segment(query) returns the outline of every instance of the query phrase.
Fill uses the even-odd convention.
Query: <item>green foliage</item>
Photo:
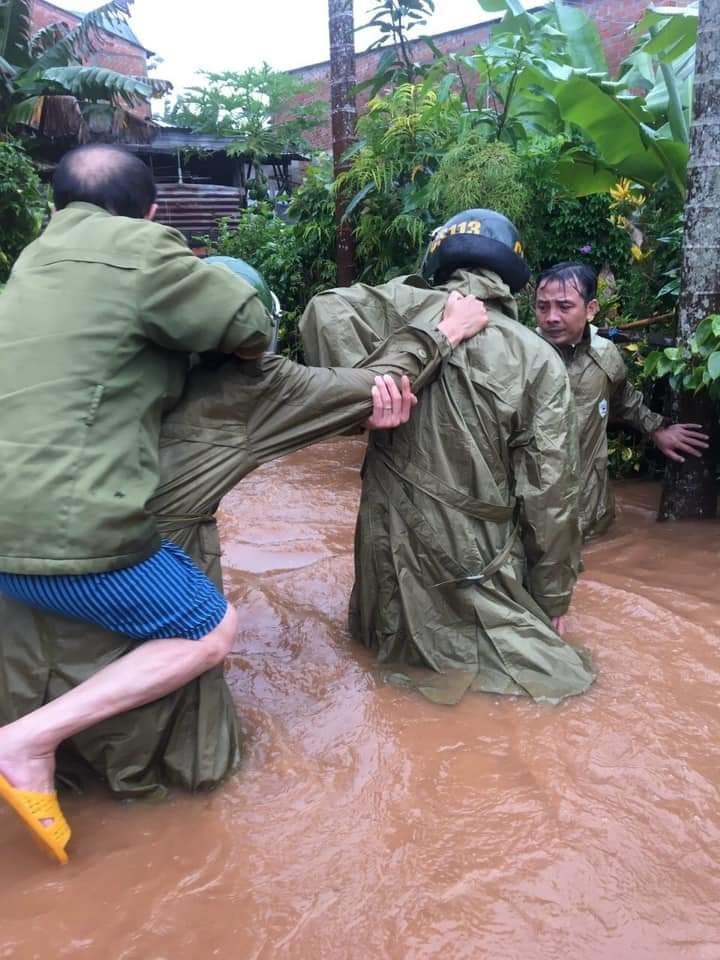
[[[13,140],[0,140],[0,222],[2,226],[0,237],[0,284],[6,280],[14,261],[25,246],[37,236],[47,209],[47,201],[34,165],[19,143]]]
[[[283,311],[280,332],[281,349],[290,357],[297,358],[302,353],[297,327],[306,304],[315,293],[333,286],[335,281],[334,244],[335,240],[334,207],[329,166],[325,164],[309,170],[305,182],[294,195],[288,211],[290,222],[280,219],[268,203],[261,203],[242,213],[239,224],[235,229],[226,222],[221,223],[217,238],[207,242],[210,252],[245,259],[259,271],[279,300]]]
[[[435,12],[435,0],[379,0],[370,10],[371,19],[356,30],[372,29],[380,32],[380,38],[369,45],[368,50],[384,49],[374,77],[358,85],[358,91],[368,87],[374,97],[383,86],[411,83],[428,72],[428,65],[413,61],[410,33],[427,24],[427,18]],[[433,47],[429,38],[423,37],[428,44]]]
[[[226,71],[222,72],[200,71],[204,81],[203,85],[186,88],[164,117],[177,126],[187,126],[198,132],[218,136],[237,137],[239,143],[263,137],[263,150],[267,153],[278,153],[289,148],[305,148],[304,135],[324,119],[325,105],[315,101],[294,102],[296,98],[310,96],[314,91],[314,85],[298,81],[294,77],[274,71],[265,63],[259,68],[253,68],[240,72]]]
[[[557,1],[537,12],[525,11],[517,0],[480,0],[486,10],[506,10],[502,21],[493,28],[491,44],[470,56],[450,55],[444,61],[444,72],[453,72],[464,92],[468,109],[492,138],[504,140],[516,146],[532,135],[580,134],[582,140],[567,151],[560,171],[564,184],[578,196],[607,190],[619,177],[627,177],[648,187],[664,182],[672,185],[676,206],[682,203],[688,152],[686,135],[690,101],[689,90],[696,18],[684,10],[661,9],[640,24],[641,37],[631,57],[622,66],[619,80],[610,81],[597,28],[584,11]],[[474,107],[469,94],[475,83],[468,71],[478,76]]]
[[[621,429],[615,429],[608,437],[608,463],[610,476],[614,479],[622,479],[638,474],[643,466],[644,440],[638,434]]]
[[[670,74],[692,55],[694,17],[665,9],[643,23],[637,48],[622,68],[620,81],[610,82],[597,26],[583,11],[557,1],[537,12],[526,11],[517,0],[480,0],[484,8],[506,13],[493,30],[491,43],[469,55],[436,53],[435,61],[421,69],[404,58],[407,51],[396,45],[393,61],[379,67],[375,88],[394,80],[392,91],[371,101],[369,114],[359,121],[360,142],[348,153],[349,168],[336,185],[349,197],[361,278],[373,283],[415,269],[430,229],[460,209],[476,205],[493,207],[507,214],[521,228],[528,257],[535,270],[561,260],[584,260],[613,274],[614,313],[648,313],[661,289],[669,302],[673,267],[671,246],[661,249],[671,216],[680,210],[688,145],[672,131],[669,118],[674,101]],[[650,199],[644,210],[620,222],[609,192],[622,176],[645,188]],[[395,38],[405,30],[396,0],[380,4],[374,14],[386,23],[385,36]],[[420,20],[424,12],[417,8],[412,15]],[[423,82],[398,82],[411,76]]]
[[[688,342],[650,353],[645,362],[644,373],[647,378],[658,379],[668,376],[672,389],[677,392],[696,393],[707,392],[714,399],[720,399],[720,315],[715,314],[707,317],[701,322]]]
[[[457,211],[480,205],[496,209],[515,220],[523,215],[529,197],[521,179],[521,163],[511,149],[503,143],[488,143],[480,131],[466,128],[461,97],[448,91],[437,91],[428,84],[402,84],[388,96],[371,100],[368,113],[358,123],[361,139],[350,154],[349,170],[339,177],[335,187],[353,196],[347,210],[352,219],[361,279],[372,284],[418,269],[430,231]]]
[[[44,73],[42,78],[50,84],[49,93],[54,91],[59,95],[70,94],[80,100],[92,102],[107,101],[130,108],[134,107],[156,95],[161,96],[167,92],[167,84],[148,77],[139,78],[125,75],[104,67],[64,66],[49,68]]]
[[[300,82],[292,76],[274,71],[265,63],[259,68],[252,68],[242,72],[200,72],[205,81],[199,86],[187,88],[165,115],[165,119],[177,126],[186,126],[196,132],[234,138],[227,151],[230,156],[241,154],[252,158],[259,196],[265,195],[261,160],[287,152],[307,150],[306,134],[324,120],[326,104],[310,98],[315,85]]]
[[[348,215],[354,215],[356,249],[362,279],[370,283],[376,283],[416,269],[429,232],[436,222],[431,206],[429,187],[431,176],[450,147],[457,142],[463,108],[458,97],[453,95],[442,101],[437,92],[422,85],[403,84],[385,98],[376,98],[370,102],[368,112],[358,123],[359,141],[350,154],[350,168],[336,180],[336,188],[353,197],[348,206]]]
[[[334,285],[336,276],[335,253],[335,203],[332,184],[332,170],[329,157],[307,170],[305,180],[293,196],[288,212],[293,225],[294,236],[301,254],[304,277],[303,286],[304,302],[295,305],[301,312],[307,302],[315,293]]]
[[[61,19],[32,34],[30,20],[31,0],[4,0],[0,5],[0,129],[8,131],[22,124],[48,136],[75,135],[82,139],[89,133],[82,109],[84,103],[104,104],[116,131],[128,126],[136,129],[138,122],[127,110],[153,97],[160,97],[171,89],[169,82],[145,77],[129,77],[108,69],[82,65],[96,52],[104,29],[127,22],[133,0],[112,0],[83,15],[78,25],[69,30]]]
[[[267,284],[279,299],[283,312],[280,334],[291,356],[297,354],[296,332],[304,291],[304,275],[301,254],[292,227],[281,220],[268,204],[261,204],[243,212],[238,226],[234,228],[225,221],[220,224],[217,239],[208,243],[209,252],[244,259],[262,274]]]
[[[600,272],[608,263],[622,278],[631,266],[629,237],[610,223],[612,198],[606,194],[595,194],[581,198],[573,197],[561,183],[558,170],[565,144],[563,137],[539,138],[530,142],[522,156],[521,179],[532,199],[525,218],[521,223],[526,256],[535,273],[561,261],[576,261],[588,263]]]
[[[666,217],[660,199],[656,193],[652,202],[658,211],[658,232],[656,246],[656,258],[658,275],[659,279],[664,281],[663,285],[657,292],[657,297],[669,305],[674,305],[677,301],[680,291],[680,271],[683,230],[683,215],[679,213],[674,213]]]
[[[632,316],[646,316],[672,312],[677,300],[680,284],[673,279],[679,273],[680,249],[682,238],[682,214],[677,211],[668,185],[647,193],[625,180],[621,180],[610,192],[612,198],[610,219],[618,231],[624,232],[631,242],[630,251],[632,267],[624,269],[618,283],[618,297],[624,314]]]
[[[651,465],[648,459],[651,449],[646,438],[635,431],[610,423],[608,433],[608,454],[610,475],[615,479],[625,478],[647,472]],[[647,346],[643,343],[632,342],[617,344],[618,348],[625,362],[628,382],[642,392],[645,385],[644,365]]]
[[[516,223],[521,223],[525,218],[530,198],[528,187],[522,176],[523,166],[520,158],[504,143],[487,143],[479,131],[473,129],[443,156],[435,174],[431,179],[429,195],[434,213],[443,221],[465,208],[484,207],[497,210]]]
[[[565,259],[589,262],[601,273],[601,322],[622,324],[627,319],[672,310],[676,294],[681,232],[680,216],[687,148],[681,121],[688,115],[695,18],[689,11],[658,9],[643,20],[636,49],[621,67],[619,80],[610,81],[597,27],[581,9],[556,1],[536,12],[526,11],[518,0],[480,0],[485,8],[506,13],[493,30],[491,43],[469,54],[444,54],[431,45],[435,58],[430,64],[414,64],[406,36],[432,10],[431,0],[377,0],[371,22],[394,47],[385,51],[372,87],[376,91],[389,84],[391,88],[373,99],[358,124],[358,140],[345,157],[347,168],[333,184],[328,169],[314,168],[290,205],[291,229],[286,238],[290,276],[302,275],[302,283],[288,284],[280,299],[294,316],[317,288],[334,282],[334,197],[350,197],[345,217],[352,227],[360,280],[374,284],[417,269],[432,229],[463,208],[486,206],[505,212],[520,229],[528,260],[535,272]],[[197,102],[208,131],[221,132],[219,122],[232,124],[232,104],[219,98]],[[248,242],[240,253],[262,269],[263,249]],[[524,319],[533,324],[531,299],[527,300]],[[264,227],[267,241],[275,243],[274,227]],[[638,462],[621,451],[619,464]],[[637,359],[628,357],[635,375],[639,367]],[[258,232],[252,243],[265,242]]]

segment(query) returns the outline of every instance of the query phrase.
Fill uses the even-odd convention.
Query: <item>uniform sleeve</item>
[[[271,320],[254,288],[222,267],[205,263],[193,255],[178,232],[165,228],[154,236],[153,248],[147,255],[139,280],[139,310],[144,330],[149,339],[165,348],[194,352],[216,350],[228,353],[243,350],[260,353],[269,343]]]
[[[332,290],[316,295],[308,304],[300,320],[299,329],[306,361],[313,366],[354,367],[372,354],[389,333],[389,318],[370,303],[364,304],[362,310],[356,309],[354,304],[348,302],[343,295]]]
[[[559,359],[552,357],[528,390],[525,399],[525,424],[520,436],[512,442],[516,496],[522,499],[521,512],[522,537],[528,564],[529,592],[549,617],[561,615],[568,609],[580,566],[581,537],[578,508],[578,442],[574,403],[566,373]]]
[[[613,385],[611,396],[610,413],[612,419],[623,422],[647,436],[662,428],[666,422],[664,417],[650,410],[644,402],[643,395],[628,382],[626,376],[623,376],[619,383]]]
[[[305,367],[279,357],[264,357],[262,363],[262,390],[258,392],[248,428],[248,437],[257,462],[266,462],[361,424],[372,412],[371,389],[376,375],[391,374],[398,380],[404,374],[409,375],[416,391],[438,375],[443,360],[451,351],[450,345],[438,331],[426,329],[426,323],[410,326],[389,338],[358,367],[352,369]]]

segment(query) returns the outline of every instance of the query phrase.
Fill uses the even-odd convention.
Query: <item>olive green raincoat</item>
[[[257,466],[362,422],[371,412],[370,390],[375,373],[411,374],[420,388],[451,349],[443,336],[421,320],[414,328],[405,330],[368,359],[364,370],[313,370],[269,354],[258,362],[227,360],[219,368],[197,367],[191,373],[181,402],[163,421],[160,457],[162,483],[150,504],[162,533],[183,547],[221,588],[220,544],[214,514],[223,496]],[[120,796],[159,796],[172,783],[193,791],[214,787],[237,764],[240,748],[233,704],[220,667],[168,697],[95,726],[74,738],[60,759],[59,772],[65,781],[77,782],[79,757]],[[133,641],[89,625],[43,614],[0,597],[0,724],[10,721],[61,695],[133,648]]]
[[[23,251],[0,298],[0,570],[25,574],[76,574],[109,571],[139,563],[160,547],[158,532],[146,507],[158,484],[158,444],[162,413],[176,403],[182,393],[189,353],[213,350],[261,352],[268,342],[272,322],[254,288],[225,269],[204,264],[192,255],[180,233],[157,223],[113,215],[92,204],[74,202],[54,216],[43,234]]]
[[[350,627],[354,638],[376,651],[390,678],[414,686],[436,702],[455,703],[467,689],[528,695],[539,701],[555,702],[588,689],[594,678],[586,656],[556,636],[549,619],[568,609],[580,562],[580,536],[577,507],[577,440],[572,398],[566,373],[556,352],[516,321],[516,303],[495,273],[457,271],[446,284],[433,290],[419,277],[401,278],[374,289],[362,285],[321,294],[309,304],[300,326],[309,363],[356,363],[377,340],[409,319],[438,315],[452,289],[484,299],[491,319],[487,329],[455,351],[443,366],[441,376],[424,391],[408,425],[372,435],[367,453],[355,551],[356,578],[350,607]]]
[[[573,347],[558,348],[565,363],[576,404],[580,451],[580,504],[582,532],[585,539],[601,534],[609,528],[615,518],[615,504],[612,486],[609,480],[607,430],[609,420],[627,424],[648,437],[667,423],[662,416],[651,411],[644,403],[642,393],[627,382],[627,369],[619,350],[611,341],[599,336],[595,327],[589,324],[580,343]]]

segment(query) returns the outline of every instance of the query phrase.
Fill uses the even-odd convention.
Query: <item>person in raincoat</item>
[[[628,383],[626,365],[618,348],[609,340],[600,336],[592,322],[599,309],[596,272],[586,264],[566,262],[547,269],[539,276],[536,289],[535,310],[540,334],[557,348],[566,366],[576,405],[580,447],[580,506],[583,537],[587,540],[606,531],[615,518],[615,502],[608,469],[607,427],[610,420],[627,424],[652,440],[661,452],[671,460],[682,462],[685,456],[699,457],[708,445],[708,437],[697,424],[668,424],[663,416],[652,411],[644,402],[642,393]]]
[[[349,365],[362,362],[381,339],[410,322],[439,315],[453,290],[483,299],[489,314],[488,327],[445,361],[440,376],[424,390],[409,422],[393,431],[373,433],[368,444],[355,546],[355,580],[350,607],[350,628],[353,638],[375,652],[387,678],[414,687],[436,702],[456,703],[468,689],[506,694],[526,694],[537,701],[554,702],[586,690],[595,678],[586,654],[560,638],[581,560],[577,496],[577,438],[572,397],[565,369],[555,350],[518,322],[514,295],[530,276],[515,227],[499,213],[479,209],[457,214],[432,236],[420,276],[401,277],[374,288],[361,284],[320,294],[309,303],[299,326],[308,363]]]
[[[459,297],[443,317],[419,318],[382,345],[360,370],[310,369],[269,353],[254,362],[208,354],[191,370],[181,401],[163,419],[160,453],[161,482],[149,505],[162,534],[185,550],[221,590],[222,586],[221,553],[215,514],[222,497],[259,465],[364,422],[373,409],[371,390],[377,398],[374,416],[387,426],[395,426],[401,414],[398,390],[375,382],[376,375],[411,376],[419,390],[464,337],[474,334],[487,320],[482,306]],[[173,784],[193,791],[213,788],[235,768],[242,749],[233,704],[221,667],[216,667],[172,694],[91,727],[72,737],[58,753],[58,779],[79,786],[91,770],[119,797],[160,797]],[[85,623],[50,615],[0,596],[0,724],[9,723],[74,688],[133,649],[133,640]],[[271,294],[261,277],[245,263],[217,258],[255,288],[269,311],[272,307]]]

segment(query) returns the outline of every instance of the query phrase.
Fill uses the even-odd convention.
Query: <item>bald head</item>
[[[140,159],[118,147],[97,144],[80,147],[66,154],[57,166],[53,180],[54,202],[56,209],[60,210],[73,202],[87,202],[103,208],[112,214],[140,219],[148,215],[155,201],[156,193],[151,171]]]

